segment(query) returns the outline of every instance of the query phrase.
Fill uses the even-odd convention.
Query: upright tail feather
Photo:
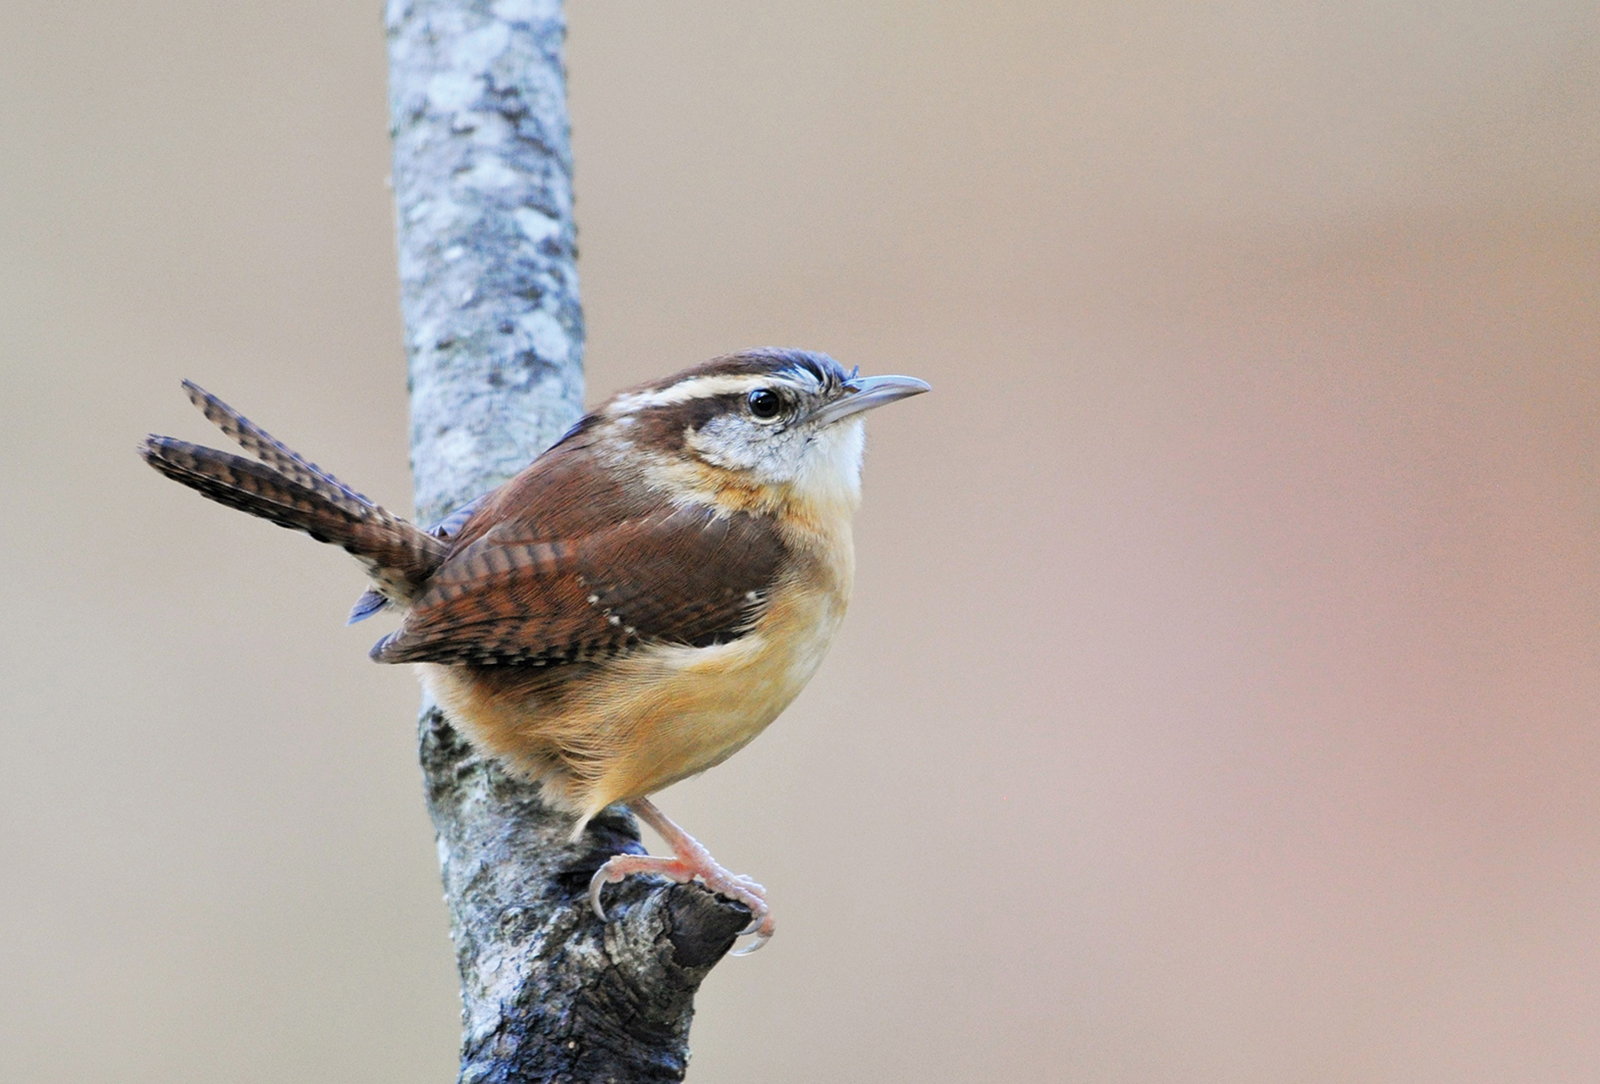
[[[331,502],[352,511],[371,509],[382,511],[376,504],[315,464],[308,461],[260,428],[229,405],[191,381],[185,380],[182,385],[193,403],[204,416],[238,444],[285,478],[322,495]]]
[[[344,548],[363,562],[385,597],[407,600],[444,558],[449,543],[378,506],[325,471],[301,457],[222,402],[191,383],[184,382],[191,398],[205,415],[261,462],[166,436],[151,435],[138,450],[153,468],[215,501]]]

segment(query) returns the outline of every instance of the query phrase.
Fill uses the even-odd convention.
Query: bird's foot
[[[681,884],[698,880],[715,893],[745,905],[752,912],[752,921],[739,935],[754,934],[755,938],[750,944],[729,954],[738,956],[747,955],[763,946],[775,933],[775,924],[766,897],[766,889],[752,878],[733,873],[717,863],[706,849],[647,802],[637,801],[628,804],[663,836],[676,852],[673,857],[627,854],[615,855],[597,870],[590,882],[589,897],[593,910],[604,921],[606,916],[601,899],[602,890],[607,883],[617,883],[635,873],[654,873]]]

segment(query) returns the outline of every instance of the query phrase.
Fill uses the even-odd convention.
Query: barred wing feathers
[[[742,514],[718,515],[705,508],[668,508],[586,532],[532,538],[515,523],[501,523],[453,554],[430,580],[426,592],[413,603],[401,628],[375,646],[372,656],[380,661],[546,666],[608,658],[638,643],[658,642],[703,646],[740,637],[755,619],[783,563],[784,545],[770,521]]]

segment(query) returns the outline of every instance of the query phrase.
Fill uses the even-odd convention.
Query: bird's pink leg
[[[641,798],[626,803],[633,812],[655,830],[674,851],[673,857],[625,854],[612,856],[595,874],[591,881],[589,894],[592,907],[602,920],[606,918],[601,901],[601,892],[605,884],[619,882],[633,873],[655,873],[682,884],[698,879],[714,892],[744,904],[752,911],[752,923],[742,932],[757,934],[752,944],[731,955],[746,955],[760,948],[775,933],[775,922],[771,916],[764,887],[750,878],[732,873],[716,862],[706,848],[668,818],[649,800]]]

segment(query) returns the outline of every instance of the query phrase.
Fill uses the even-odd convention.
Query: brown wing
[[[428,661],[446,663],[547,665],[601,659],[644,641],[705,645],[741,636],[758,614],[785,558],[784,544],[770,520],[739,514],[717,516],[700,507],[679,508],[619,479],[593,457],[581,428],[487,500],[457,534],[454,549],[411,607],[401,628],[375,646],[372,657],[385,662]]]
[[[783,545],[768,522],[743,514],[715,517],[700,509],[680,509],[618,524],[578,538],[523,542],[511,532],[492,530],[448,561],[410,610],[401,629],[375,647],[373,657],[384,662],[428,661],[448,663],[548,665],[601,659],[644,640],[705,646],[742,635],[758,613],[783,559]]]

